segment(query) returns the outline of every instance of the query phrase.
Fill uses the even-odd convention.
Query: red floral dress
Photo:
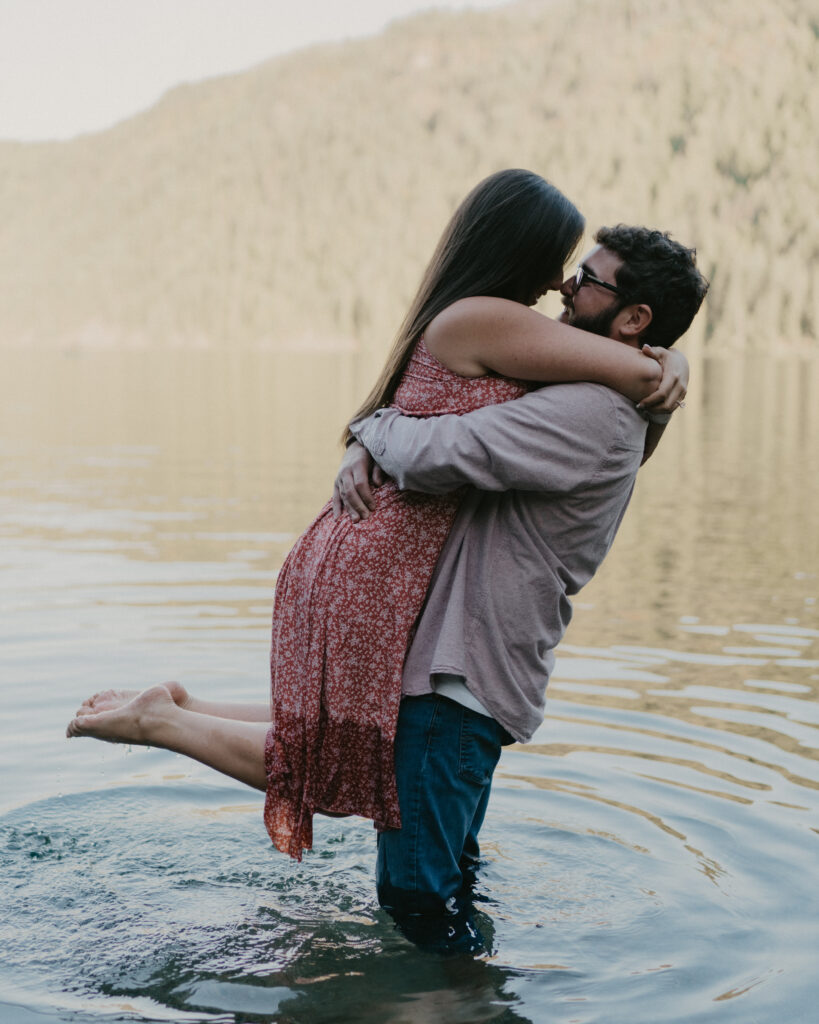
[[[460,492],[437,496],[399,490],[392,482],[376,490],[376,508],[369,518],[354,525],[346,515],[335,520],[329,502],[289,553],[277,580],[273,618],[271,658],[271,726],[264,745],[267,782],[264,821],[275,847],[297,859],[312,845],[312,817],[315,812],[359,815],[373,819],[381,829],[401,827],[394,771],[394,743],[405,655],[436,563],[460,502]],[[421,416],[466,412],[519,397],[526,387],[500,377],[465,378],[444,367],[427,350],[419,340],[392,403],[406,414]]]

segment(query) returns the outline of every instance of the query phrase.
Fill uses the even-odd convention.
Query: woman
[[[265,822],[274,844],[296,858],[312,843],[312,813],[362,814],[389,828],[401,827],[392,759],[404,656],[438,556],[458,506],[458,494],[435,497],[399,492],[390,483],[378,489],[375,512],[363,523],[335,516],[329,503],[296,544],[277,581],[271,654],[272,704],[262,709],[194,701],[177,683],[146,692],[125,705],[134,694],[108,691],[85,702],[67,733],[163,746],[189,755],[266,792]],[[654,405],[670,390],[666,405],[672,408],[680,390],[667,383],[657,391],[662,371],[654,359],[548,319],[529,309],[547,289],[560,287],[563,269],[583,230],[583,217],[557,189],[529,171],[507,170],[486,178],[467,196],[446,228],[377,384],[356,416],[363,416],[388,403],[414,415],[463,413],[490,403],[511,400],[525,392],[525,383],[588,380],[608,385],[636,401]]]

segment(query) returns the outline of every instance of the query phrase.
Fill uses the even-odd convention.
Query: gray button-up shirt
[[[386,408],[353,425],[351,430],[401,488],[438,494],[469,485],[442,551],[404,668],[404,693],[429,693],[432,673],[462,675],[470,691],[517,740],[526,742],[543,720],[546,685],[555,660],[553,652],[569,623],[572,611],[569,599],[592,577],[610,547],[629,501],[644,448],[646,424],[631,402],[600,384],[580,383],[547,386],[513,401],[464,414],[417,419]]]

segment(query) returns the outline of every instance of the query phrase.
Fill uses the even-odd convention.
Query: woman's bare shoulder
[[[482,328],[487,324],[493,325],[518,320],[522,322],[541,315],[522,304],[511,300],[488,296],[474,296],[458,300],[439,313],[430,323],[424,337],[428,337],[430,331],[434,334],[443,334],[464,329]]]
[[[425,343],[429,351],[441,362],[455,372],[468,376],[479,376],[488,372],[483,356],[487,349],[510,332],[530,324],[532,318],[541,318],[540,314],[517,302],[491,296],[475,296],[458,300],[435,317],[424,331]]]

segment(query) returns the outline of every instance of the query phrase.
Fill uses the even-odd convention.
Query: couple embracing
[[[459,938],[451,922],[468,903],[479,860],[478,834],[487,808],[492,776],[504,744],[527,741],[542,721],[554,651],[572,616],[570,599],[601,565],[626,509],[640,464],[650,455],[669,416],[684,400],[688,371],[684,357],[669,347],[687,330],[708,289],[692,251],[661,232],[622,225],[598,230],[595,245],[569,278],[563,270],[583,234],[584,219],[568,199],[536,173],[507,169],[485,179],[464,199],[443,234],[377,384],[346,430],[347,447],[331,501],[297,542],[279,574],[274,602],[270,704],[254,705],[200,701],[174,682],[140,693],[114,689],[87,699],[68,728],[68,735],[158,746],[181,752],[265,792],[265,823],[275,846],[296,858],[312,845],[312,814],[363,814],[378,825],[376,883],[379,899],[412,938],[443,934]],[[549,289],[560,290],[565,311],[556,322],[529,308]],[[465,942],[475,936],[463,914]]]

